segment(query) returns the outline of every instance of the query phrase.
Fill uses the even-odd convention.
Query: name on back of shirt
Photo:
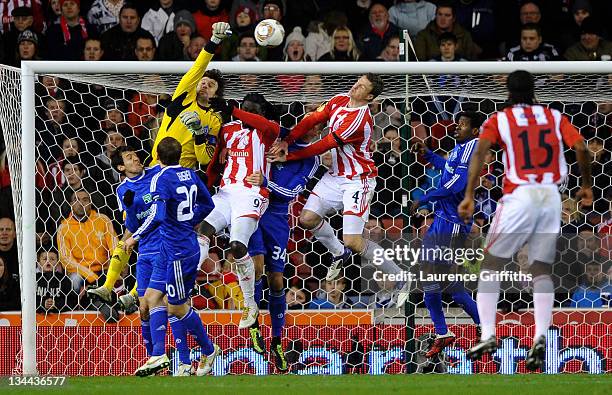
[[[192,179],[191,174],[192,173],[188,170],[187,170],[180,172],[176,173],[180,181],[187,181]]]

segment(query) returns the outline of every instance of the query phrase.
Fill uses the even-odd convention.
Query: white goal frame
[[[36,348],[36,269],[36,235],[35,231],[36,217],[35,192],[35,83],[37,74],[183,74],[190,68],[192,62],[140,62],[136,61],[108,62],[21,61],[22,156],[21,173],[22,190],[21,224],[22,238],[20,260],[22,280],[22,341],[23,375],[37,375]],[[218,62],[212,61],[209,67],[218,69],[227,74],[363,74],[371,71],[380,74],[408,75],[435,74],[505,74],[521,69],[540,74],[612,74],[612,62],[599,61],[581,62],[574,61],[536,62],[338,62]]]

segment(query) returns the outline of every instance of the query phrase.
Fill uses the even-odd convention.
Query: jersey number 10
[[[197,186],[193,183],[188,190],[186,186],[181,186],[177,187],[176,191],[177,195],[184,195],[185,199],[178,204],[177,211],[177,220],[180,222],[189,221],[194,217],[193,208],[197,195]]]

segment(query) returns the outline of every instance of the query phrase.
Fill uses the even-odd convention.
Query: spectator
[[[14,66],[20,67],[22,60],[37,60],[41,59],[38,52],[39,44],[38,38],[37,34],[30,30],[24,30],[19,36],[17,42],[18,46]]]
[[[78,157],[79,153],[84,152],[84,146],[81,140],[76,137],[72,137],[64,136],[61,143],[62,152],[60,156],[56,158],[56,161],[50,164],[48,170],[48,174],[46,184],[48,188],[52,190],[56,187],[60,187],[64,186],[66,181],[62,170],[62,166],[65,159],[69,157]]]
[[[67,101],[61,98],[56,99],[52,97],[45,99],[45,103],[44,119],[37,119],[36,132],[37,130],[37,145],[39,156],[45,160],[49,161],[61,157],[61,147],[62,139],[67,136],[70,137],[76,136],[76,130],[68,121],[66,113],[67,111]]]
[[[3,257],[0,255],[0,311],[15,311],[20,310],[21,306],[20,291],[19,284],[9,272]]]
[[[54,24],[59,23],[62,12],[60,4],[60,0],[49,0],[45,18],[46,20],[46,26],[49,27]]]
[[[178,61],[183,60],[187,60],[186,50],[189,45],[191,38],[196,32],[196,27],[194,19],[191,13],[186,10],[180,10],[175,13],[174,22],[174,31],[164,35],[160,41],[158,51],[160,60]]]
[[[284,7],[284,3],[280,0],[265,0],[261,3],[262,7],[262,10],[261,14],[263,15],[262,19],[274,19],[283,25]],[[258,54],[260,59],[270,61],[282,61],[284,56],[283,50],[284,46],[284,42],[275,47],[265,47],[261,49]]]
[[[323,23],[315,20],[310,23],[308,27],[308,34],[304,42],[305,54],[306,57],[313,60],[318,60],[330,52],[330,44],[331,39],[327,33]]]
[[[5,217],[0,219],[0,258],[2,258],[5,269],[15,280],[19,280],[19,264],[17,247],[15,223],[11,218]]]
[[[152,61],[155,59],[156,49],[156,45],[155,41],[153,37],[147,36],[137,38],[136,42],[135,51],[136,60],[141,61]]]
[[[578,308],[596,308],[609,307],[609,296],[612,291],[612,287],[609,282],[606,275],[602,270],[602,263],[595,261],[590,261],[586,266],[580,284],[573,293],[571,299],[571,307]],[[604,299],[603,295],[606,295],[606,299]]]
[[[255,24],[260,18],[258,7],[258,0],[236,0],[232,1],[232,5],[230,9],[229,15],[234,17],[230,21],[231,26],[233,31],[238,26],[236,23],[236,17],[241,10],[248,9],[249,14],[252,12],[251,23]]]
[[[470,33],[455,21],[454,7],[446,3],[442,3],[437,7],[435,19],[431,22],[421,31],[417,35],[415,43],[415,51],[419,60],[431,59],[440,54],[439,49],[439,37],[442,33],[451,32],[456,36],[458,44],[458,52],[467,59],[476,59],[482,50],[473,42],[473,41]]]
[[[379,171],[379,175],[385,182],[377,183],[376,190],[376,198],[372,205],[372,212],[386,215],[392,217],[400,214],[401,208],[402,194],[401,181],[403,172],[405,172],[405,166],[401,164],[401,142],[398,131],[395,127],[389,126],[384,130],[383,137],[377,144],[373,157]]]
[[[393,35],[388,37],[384,43],[384,47],[383,49],[376,59],[382,61],[399,61],[400,49],[400,39],[398,35]]]
[[[347,19],[346,25],[353,31],[357,32],[361,32],[364,27],[367,27],[369,23],[369,14],[370,8],[375,1],[369,0],[353,0],[347,3],[344,7],[343,6]],[[318,15],[317,18],[321,18]]]
[[[602,38],[602,29],[592,16],[584,19],[580,28],[580,41],[569,47],[564,54],[565,59],[577,61],[612,60],[612,43]]]
[[[360,53],[353,38],[352,32],[345,26],[336,28],[332,34],[330,45],[330,51],[319,58],[318,61],[356,61],[360,60]]]
[[[112,185],[117,184],[120,180],[120,174],[111,166],[111,158],[117,149],[117,148],[126,146],[126,141],[123,135],[116,131],[110,131],[107,135],[104,146],[104,151],[95,157],[96,166],[99,167],[102,171],[104,179]]]
[[[45,19],[43,7],[41,0],[2,0],[2,7],[0,7],[0,16],[1,20],[0,29],[0,33],[5,34],[9,33],[19,22],[16,23],[15,17],[19,18],[24,11],[24,9],[28,9],[28,15],[31,19],[27,26],[37,33],[43,32],[45,28]],[[10,25],[12,21],[15,25]],[[23,31],[24,29],[19,30]]]
[[[125,4],[121,9],[120,13],[119,24],[105,31],[101,36],[101,40],[104,51],[104,60],[136,60],[135,53],[136,40],[141,37],[152,37],[150,33],[140,27],[140,18],[137,8],[133,5],[129,4]]]
[[[592,6],[589,0],[576,0],[573,4],[571,9],[572,15],[572,21],[568,26],[564,26],[564,29],[560,33],[560,43],[564,51],[572,45],[580,40],[581,32],[581,27],[584,20],[590,16],[591,16],[593,11]]]
[[[243,295],[238,283],[238,278],[231,270],[231,263],[233,260],[233,256],[228,252],[226,256],[227,258],[220,266],[221,278],[211,283],[209,289],[215,300],[216,305],[223,309],[241,309],[244,300]],[[217,262],[220,262],[220,258],[218,254],[212,253],[209,257]]]
[[[86,39],[95,34],[95,28],[88,23],[85,19],[80,16],[80,0],[60,0],[62,13],[59,23],[50,26],[46,33],[47,39],[47,58],[53,60],[82,60],[84,47]]]
[[[418,33],[426,27],[430,21],[434,20],[436,13],[436,6],[429,1],[419,0],[398,0],[396,4],[389,9],[389,16],[390,22],[397,26],[401,30],[406,29],[413,40]]]
[[[584,222],[584,218],[578,207],[576,200],[566,195],[562,195],[561,233],[569,236],[577,234],[580,227]]]
[[[76,295],[72,290],[71,280],[64,274],[63,269],[59,262],[58,253],[52,249],[47,251],[43,250],[39,252],[37,261],[38,267],[37,276],[37,281],[36,304],[38,313],[56,313],[64,310],[73,309],[76,305]]]
[[[334,281],[324,281],[324,289],[320,289],[312,300],[309,305],[309,309],[339,309],[348,308],[352,307],[346,301],[344,292],[347,288],[348,282],[345,278],[340,278]]]
[[[294,310],[309,309],[309,304],[308,297],[309,293],[305,292],[305,290],[294,285],[289,288],[286,294],[286,298],[287,308],[290,310]]]
[[[128,142],[128,145],[139,148],[139,142],[133,137],[134,133],[130,124],[125,121],[125,112],[123,103],[118,103],[111,99],[104,104],[104,108],[106,109],[106,116],[100,123],[101,131],[97,134],[96,139],[99,143],[103,144],[109,132],[114,131],[121,133],[125,137]]]
[[[534,1],[524,1],[521,6],[519,11],[520,15],[520,20],[522,26],[529,23],[538,24],[540,23],[542,16],[540,8]]]
[[[18,51],[18,40],[21,34],[26,30],[34,32],[33,25],[34,20],[33,15],[32,8],[23,6],[15,7],[12,11],[12,23],[9,30],[5,30],[3,36],[4,58],[3,62],[12,65],[16,64],[18,68],[21,65],[16,63],[16,58]],[[10,20],[11,18],[6,18]]]
[[[458,42],[456,37],[453,33],[449,32],[443,32],[439,37],[439,50],[440,54],[429,60],[434,61],[466,61],[466,59],[457,55]]]
[[[62,221],[58,231],[58,245],[61,262],[72,282],[72,289],[79,294],[83,289],[85,283],[92,285],[96,284],[107,267],[113,250],[118,241],[115,231],[109,218],[103,214],[98,214],[91,206],[90,193],[83,189],[74,192],[70,199],[71,212],[70,216]]]
[[[171,33],[174,29],[174,19],[175,15],[174,0],[159,0],[158,5],[149,9],[144,15],[142,19],[141,26],[143,29],[147,31],[154,37],[156,45],[158,45],[162,37],[166,34]]]
[[[283,61],[307,61],[304,48],[305,37],[303,35],[299,26],[296,26],[292,32],[286,37],[284,48],[283,50],[284,56]]]
[[[119,19],[120,13],[125,3],[125,0],[95,0],[88,13],[87,18],[90,24],[97,28],[99,34],[102,34],[119,23]]]
[[[192,38],[191,39],[186,51],[189,59],[187,60],[195,61],[195,60],[198,56],[206,44],[206,40],[202,37],[198,35]]]
[[[360,47],[364,60],[375,60],[380,54],[385,47],[385,41],[391,37],[399,34],[397,27],[389,22],[389,15],[385,6],[379,3],[375,3],[370,7],[369,18],[369,26],[364,31],[359,41]]]
[[[233,34],[229,37],[223,40],[221,51],[221,58],[224,60],[229,60],[237,53],[239,37],[240,37],[244,34],[254,31],[256,20],[256,14],[255,9],[247,6],[242,6],[237,8],[230,23],[232,23]]]
[[[221,0],[200,0],[198,8],[193,14],[193,17],[195,21],[196,29],[199,35],[203,37],[208,41],[212,35],[212,25],[217,22],[229,22],[229,15],[227,11],[223,6]]]
[[[474,41],[483,51],[480,58],[491,59],[498,59],[499,55],[499,41],[498,32],[502,29],[499,15],[501,14],[497,1],[493,0],[461,0],[456,3],[456,14],[457,22],[468,30],[471,34]]]
[[[103,50],[101,41],[97,38],[88,38],[85,42],[84,48],[83,53],[84,51],[84,60],[89,61],[97,61],[101,60],[104,54],[104,50]]]
[[[231,60],[234,61],[260,61],[257,55],[259,49],[252,33],[247,33],[242,35],[239,39],[237,53]]]
[[[547,43],[543,43],[541,30],[539,26],[532,23],[522,25],[520,35],[521,33],[520,45],[510,49],[504,60],[513,61],[542,61],[559,60],[559,54],[553,45]]]

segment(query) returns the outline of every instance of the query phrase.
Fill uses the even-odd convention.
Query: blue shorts
[[[149,253],[145,254],[139,254],[136,266],[137,292],[139,297],[143,297],[151,279],[154,266],[156,261],[158,260],[159,254],[155,253]]]
[[[471,225],[462,224],[449,221],[441,217],[436,216],[424,237],[423,244],[422,261],[434,263],[451,263],[441,259],[439,251],[446,249],[462,247],[470,231]]]
[[[157,256],[157,259],[154,260],[153,265],[152,272],[147,287],[158,291],[164,294],[166,293],[166,278],[167,268],[166,259],[164,258],[164,254],[160,252]],[[140,288],[140,282],[139,285]]]
[[[269,210],[260,218],[258,227],[249,240],[248,250],[249,256],[254,256],[264,254],[265,268],[267,272],[274,272],[283,273],[286,261],[286,250],[290,232],[287,213],[274,212]]]
[[[198,250],[194,255],[178,260],[165,260],[166,264],[166,292],[168,299],[168,304],[179,305],[186,303],[189,298],[194,286],[200,261],[200,253]]]

